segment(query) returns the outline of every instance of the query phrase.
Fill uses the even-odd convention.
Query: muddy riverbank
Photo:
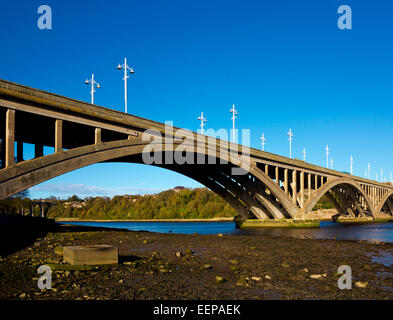
[[[68,226],[55,232],[48,233],[33,244],[18,250],[2,258],[0,262],[0,299],[64,299],[68,300],[93,299],[290,299],[391,299],[393,290],[393,279],[390,265],[393,254],[393,244],[377,244],[349,241],[297,239],[262,235],[195,235],[165,234],[116,230],[102,230]],[[110,244],[119,247],[119,265],[95,267],[90,270],[64,271],[53,271],[53,289],[44,291],[37,288],[38,266],[44,264],[60,264],[63,258],[55,253],[55,247],[82,244]],[[353,284],[352,290],[339,290],[337,284],[337,270],[340,265],[348,265],[352,268]],[[223,281],[216,281],[220,276]]]

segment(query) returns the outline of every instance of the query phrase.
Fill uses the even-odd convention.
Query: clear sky
[[[336,170],[349,172],[350,154],[354,159],[354,174],[364,176],[367,163],[371,163],[372,179],[383,168],[386,179],[393,170],[392,130],[393,120],[393,2],[389,0],[351,1],[347,0],[207,1],[102,1],[3,0],[0,7],[1,48],[0,53],[0,78],[84,101],[90,102],[89,88],[83,81],[93,73],[102,86],[95,94],[95,104],[124,111],[122,72],[115,67],[126,58],[135,71],[129,80],[128,105],[129,113],[161,122],[173,121],[175,126],[197,130],[199,123],[197,118],[202,110],[207,118],[207,128],[230,128],[232,124],[229,111],[234,102],[239,114],[236,127],[251,130],[251,147],[260,148],[260,137],[263,132],[267,138],[265,151],[289,156],[288,131],[291,127],[294,133],[293,156],[301,159],[303,147],[307,152],[307,162],[326,167],[324,146],[329,145]],[[80,195],[106,195],[156,192],[179,185],[193,187],[200,186],[190,179],[163,169],[133,164],[97,164],[53,179],[31,189],[32,197]],[[52,8],[52,30],[39,30],[37,26],[37,8],[44,3]],[[352,30],[340,30],[337,25],[339,5],[350,5],[352,9]]]

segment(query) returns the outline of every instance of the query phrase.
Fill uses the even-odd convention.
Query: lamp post
[[[262,147],[262,151],[264,151],[265,141],[266,143],[266,138],[264,137],[264,133],[262,133],[262,136],[260,138]]]
[[[127,113],[127,80],[129,77],[127,73],[128,70],[132,75],[134,72],[133,68],[129,67],[127,64],[127,58],[125,58],[123,66],[119,64],[117,67],[118,70],[124,69],[124,78],[123,76],[124,84],[124,89],[125,107],[125,113]]]
[[[94,75],[93,73],[91,79],[87,79],[85,80],[85,84],[91,84],[91,93],[90,91],[91,97],[91,104],[94,104],[94,99],[95,87],[100,88],[100,84],[94,80]]]
[[[233,103],[233,106],[231,110],[230,109],[230,113],[232,113],[232,119],[231,117],[233,124],[232,141],[234,144],[235,142],[235,120],[237,117],[235,116],[239,114],[238,113],[235,109],[235,105]]]
[[[203,112],[201,112],[201,116],[197,117],[199,118],[197,119],[201,121],[200,125],[201,129],[201,134],[204,134],[204,122],[206,122],[207,121],[203,114]]]
[[[330,151],[328,146],[327,144],[325,149],[326,153],[326,163],[327,163],[326,167],[329,168],[329,151]]]
[[[293,138],[293,134],[291,128],[290,128],[288,133],[287,133],[289,137],[289,148],[290,158],[292,158],[292,152],[291,145]]]

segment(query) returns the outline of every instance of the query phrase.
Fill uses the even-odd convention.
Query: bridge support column
[[[312,197],[311,196],[311,173],[308,173],[308,181],[307,185],[308,191],[308,198]]]
[[[6,168],[12,166],[15,162],[14,158],[15,154],[14,146],[15,142],[15,110],[9,109],[8,109],[6,113],[6,141],[5,154],[6,152],[5,159],[5,166]]]
[[[295,169],[292,173],[292,200],[294,205],[297,205],[297,172]]]
[[[42,202],[42,204],[40,204],[40,216],[41,218],[45,218],[45,206]]]
[[[314,190],[317,191],[318,187],[318,177],[319,176],[315,175]]]
[[[275,168],[275,176],[276,184],[279,185],[279,168],[277,165]]]
[[[304,178],[304,173],[302,170],[300,173],[300,208],[303,208],[304,206],[304,192],[305,188],[304,187],[305,183]]]
[[[62,145],[62,140],[63,142],[62,136],[63,130],[63,121],[57,119],[55,123],[55,152],[60,152],[63,150]]]
[[[288,169],[286,169],[288,168],[284,169],[284,190],[286,194],[289,194],[288,183]]]
[[[101,128],[95,128],[95,144],[98,144],[102,142],[101,136],[102,130],[101,132]]]

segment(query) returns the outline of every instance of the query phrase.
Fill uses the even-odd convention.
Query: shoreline
[[[219,299],[236,300],[249,299],[253,300],[264,299],[390,299],[393,286],[393,278],[384,276],[391,271],[391,265],[385,265],[381,252],[393,256],[393,243],[374,244],[357,241],[323,240],[319,239],[297,239],[265,235],[244,236],[240,235],[226,235],[222,237],[208,235],[165,234],[118,230],[90,230],[63,225],[57,232],[51,232],[26,247],[4,257],[0,261],[0,272],[9,276],[0,278],[0,285],[3,289],[0,293],[0,299],[41,300],[105,300],[109,299],[130,300],[182,300]],[[119,248],[119,263],[114,265],[92,266],[83,268],[62,263],[62,257],[56,248],[72,245],[92,245],[102,244],[111,245]],[[52,265],[54,274],[53,290],[40,291],[36,286],[37,267],[44,264]],[[339,290],[337,286],[337,269],[343,264],[351,266],[353,274],[353,286],[351,290]],[[357,282],[365,283],[366,288],[358,287]],[[216,277],[226,279],[222,282],[217,282]]]
[[[55,222],[234,222],[234,217],[224,217],[222,218],[199,219],[101,219],[103,220],[95,219],[88,219],[68,218],[54,218]]]

